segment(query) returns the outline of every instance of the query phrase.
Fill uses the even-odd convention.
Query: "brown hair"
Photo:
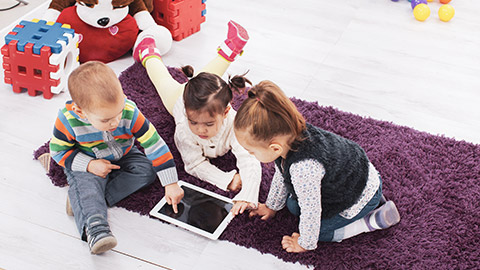
[[[236,130],[246,130],[256,140],[267,143],[276,136],[287,135],[291,135],[292,139],[291,143],[302,140],[302,134],[306,127],[305,121],[303,117],[298,111],[293,103],[283,92],[277,85],[270,81],[263,81],[253,87],[248,92],[248,97],[242,104],[235,117],[234,126]]]
[[[231,78],[228,78],[228,83],[224,81],[221,77],[213,73],[201,72],[187,82],[184,90],[183,97],[185,109],[190,111],[207,112],[212,116],[219,114],[223,114],[226,108],[233,98],[233,91],[240,92],[244,89],[247,83],[251,84],[251,82],[245,77],[246,73],[242,75],[237,75]],[[190,66],[182,67],[183,72],[190,78],[193,74],[193,68]]]
[[[123,91],[120,82],[112,69],[102,62],[96,61],[90,61],[82,64],[71,73],[68,80],[68,88],[73,101],[83,110],[89,110],[101,104],[108,104],[117,102],[119,98],[123,98]]]

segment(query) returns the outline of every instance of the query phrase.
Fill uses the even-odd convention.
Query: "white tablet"
[[[234,216],[229,212],[233,206],[232,200],[226,197],[185,182],[180,180],[178,184],[184,191],[184,197],[178,205],[178,214],[174,213],[172,206],[167,204],[165,197],[161,199],[159,203],[150,211],[150,215],[211,239],[216,240],[225,229]]]

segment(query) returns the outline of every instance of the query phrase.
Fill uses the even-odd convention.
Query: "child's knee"
[[[157,174],[156,173],[153,169],[153,167],[150,171],[150,173],[146,178],[146,185],[149,185],[153,183],[154,182],[155,182]]]
[[[144,185],[148,185],[154,182],[156,178],[156,173],[153,168],[153,167],[150,161],[149,163],[141,163],[131,164],[129,167],[129,172],[134,175],[136,181],[142,182]]]
[[[151,184],[155,181],[157,173],[156,175],[156,173],[152,166],[145,166],[141,174],[142,174],[142,178],[145,185],[146,186]]]

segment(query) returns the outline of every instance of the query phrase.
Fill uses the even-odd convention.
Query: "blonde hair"
[[[291,139],[290,144],[296,141],[301,141],[303,132],[306,128],[305,120],[293,103],[283,92],[277,85],[270,81],[263,81],[252,87],[248,92],[248,97],[242,104],[235,117],[234,126],[236,130],[247,131],[256,141],[269,142],[273,137],[284,135],[290,135]]]
[[[90,61],[82,64],[71,73],[68,80],[68,88],[73,101],[81,108],[84,110],[91,110],[94,108],[103,104],[110,104],[116,102],[121,98],[123,98],[123,91],[120,82],[112,69],[102,62],[96,61]]]

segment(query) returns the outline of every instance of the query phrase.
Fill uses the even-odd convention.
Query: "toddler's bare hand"
[[[90,161],[87,167],[87,171],[91,173],[100,177],[105,178],[111,171],[116,169],[120,169],[120,165],[113,164],[109,161],[104,159],[96,159]]]
[[[242,214],[245,210],[250,209],[255,209],[256,207],[254,203],[243,201],[235,201],[233,206],[230,212],[235,216],[239,214]]]
[[[282,241],[282,248],[286,250],[287,252],[292,253],[298,253],[308,251],[302,247],[298,244],[298,239],[300,236],[300,234],[295,232],[291,236],[285,235],[287,236],[283,236]]]
[[[233,191],[239,191],[242,187],[242,183],[240,175],[237,172],[234,177],[230,183],[227,187],[228,190]]]
[[[264,204],[259,204],[257,208],[250,211],[249,216],[250,217],[252,217],[258,215],[260,216],[262,220],[267,220],[275,216],[276,212],[276,211],[269,208]]]
[[[172,206],[174,213],[178,213],[178,209],[177,206],[178,204],[184,196],[184,191],[177,183],[173,183],[166,186],[165,187],[165,197],[168,204]]]

